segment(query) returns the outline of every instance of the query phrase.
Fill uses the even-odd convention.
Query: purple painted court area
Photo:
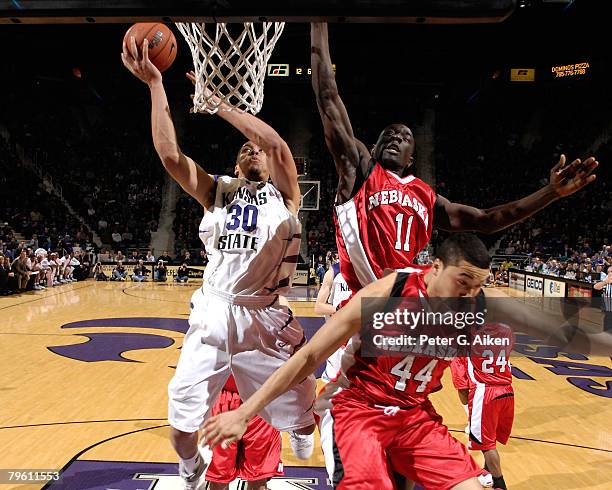
[[[106,490],[110,489],[123,490],[146,490],[154,488],[158,490],[168,490],[181,488],[177,464],[91,461],[74,461],[63,472],[59,481],[53,483],[46,487],[55,490]],[[273,490],[329,490],[325,468],[317,467],[286,467],[284,477],[271,481],[268,486]],[[229,488],[238,488],[237,481]]]
[[[89,333],[80,335],[89,338],[89,341],[83,343],[70,345],[48,347],[49,350],[59,355],[81,361],[88,362],[107,361],[140,362],[123,357],[123,353],[129,351],[148,349],[166,348],[173,344],[174,340],[168,337],[157,335],[134,333]]]
[[[62,473],[59,481],[50,484],[44,488],[56,490],[139,490],[173,490],[182,488],[177,464],[159,463],[113,462],[82,460],[84,461],[73,461]],[[269,490],[328,490],[333,487],[328,484],[326,470],[322,467],[285,467],[285,477],[274,478],[268,484]],[[230,490],[236,490],[242,487],[238,479],[230,484]],[[420,486],[416,486],[414,490],[423,490]]]

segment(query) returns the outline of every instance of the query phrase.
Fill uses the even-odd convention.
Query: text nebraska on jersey
[[[404,195],[401,191],[393,189],[394,190],[385,190],[377,192],[369,196],[368,201],[369,199],[368,211],[382,205],[391,205],[397,203],[401,206],[413,209],[422,219],[425,225],[426,229],[428,229],[428,214],[427,209],[416,197],[412,197],[408,195]]]

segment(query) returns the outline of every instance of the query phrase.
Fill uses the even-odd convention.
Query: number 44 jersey
[[[283,295],[289,288],[297,265],[301,235],[301,225],[297,218],[286,208],[282,195],[271,183],[250,181],[226,176],[215,176],[216,188],[214,205],[207,209],[199,227],[199,235],[209,256],[209,261],[204,274],[204,284],[217,290],[236,295]]]
[[[432,231],[433,211],[436,195],[429,185],[412,175],[402,178],[376,163],[360,188],[348,202],[335,206],[336,237],[340,259],[342,273],[350,289],[354,292],[382,277],[384,269],[399,269],[409,266],[419,252],[423,249],[430,239]]]

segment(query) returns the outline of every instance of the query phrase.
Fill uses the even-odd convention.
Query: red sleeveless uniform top
[[[402,178],[376,163],[361,187],[351,199],[342,205],[335,206],[334,220],[336,227],[336,237],[342,273],[350,289],[354,292],[381,277],[386,268],[399,269],[409,266],[431,238],[434,205],[437,196],[429,185],[412,175]]]

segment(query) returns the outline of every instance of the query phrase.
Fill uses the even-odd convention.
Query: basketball
[[[148,39],[149,47],[149,58],[154,65],[162,72],[168,69],[175,60],[177,52],[177,43],[174,35],[168,26],[162,23],[136,23],[129,28],[124,37],[123,43],[128,44],[131,36],[134,36],[136,44],[140,52],[144,38]]]

